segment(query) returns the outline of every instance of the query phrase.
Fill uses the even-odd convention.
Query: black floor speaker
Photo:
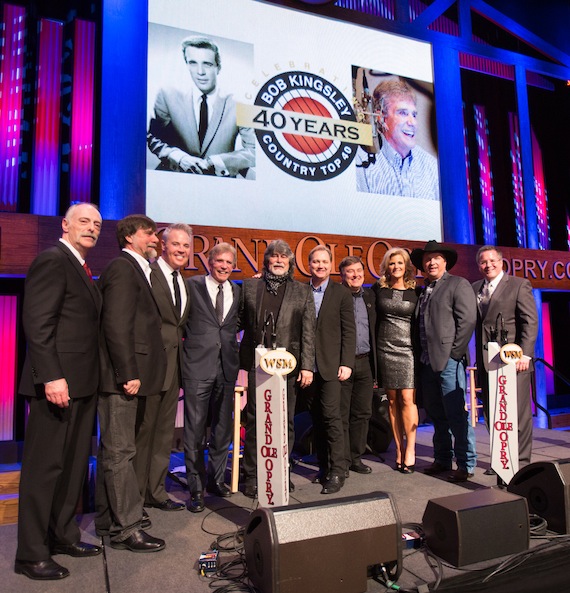
[[[511,492],[526,498],[530,513],[535,514],[545,519],[549,530],[562,534],[570,534],[570,460],[563,461],[541,462],[532,463],[520,469],[512,479],[507,488]]]
[[[371,494],[272,509],[260,508],[253,512],[245,529],[244,542],[248,575],[253,584],[263,593],[358,593],[367,591],[368,568],[380,564],[401,567],[401,524],[391,497],[388,493],[376,492]]]
[[[439,557],[457,567],[517,553],[527,550],[529,545],[529,520],[527,504],[525,498],[495,488],[488,488],[461,494],[429,500],[423,516],[423,524],[427,545]]]

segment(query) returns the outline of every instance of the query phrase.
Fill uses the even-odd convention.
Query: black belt
[[[370,352],[362,354],[357,354],[355,357],[355,359],[359,359],[368,358],[370,356]]]

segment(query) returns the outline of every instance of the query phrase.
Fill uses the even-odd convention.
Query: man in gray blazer
[[[185,332],[183,364],[184,408],[184,444],[188,486],[191,497],[187,508],[192,512],[204,511],[203,491],[222,497],[229,497],[231,492],[224,482],[225,473],[233,426],[232,418],[234,390],[239,368],[238,346],[236,336],[240,287],[229,280],[236,263],[236,249],[228,243],[220,243],[209,251],[209,275],[191,277],[187,282],[191,303]],[[208,448],[208,467],[206,471],[204,456],[206,444],[206,431],[209,412],[211,413],[211,430]]]
[[[150,123],[147,140],[150,151],[160,159],[159,169],[236,178],[238,173],[245,177],[252,177],[247,171],[255,166],[255,136],[252,128],[238,127],[236,123],[236,103],[231,95],[222,95],[217,86],[217,77],[221,68],[221,59],[218,47],[209,39],[204,37],[189,37],[182,41],[182,52],[193,82],[192,93],[172,88],[161,89],[155,101],[153,118]],[[242,146],[235,146],[239,136]]]
[[[419,383],[425,409],[433,423],[434,463],[423,471],[429,475],[450,472],[454,455],[457,463],[457,469],[448,474],[448,481],[462,482],[473,476],[476,460],[474,432],[465,409],[466,374],[465,370],[468,345],[476,323],[476,300],[469,282],[463,278],[448,273],[457,261],[457,254],[455,250],[433,240],[426,243],[424,249],[413,249],[411,256],[412,263],[426,274],[426,285],[418,301],[415,314],[416,343],[419,347]]]
[[[160,257],[150,264],[151,272],[150,276],[152,289],[161,315],[161,334],[167,358],[167,364],[165,378],[161,392],[155,397],[138,398],[136,433],[136,454],[134,460],[134,467],[145,506],[158,508],[164,511],[184,510],[185,504],[170,499],[165,488],[165,482],[170,462],[172,443],[181,384],[182,341],[184,324],[188,315],[190,301],[186,284],[180,272],[187,265],[191,248],[192,228],[183,223],[177,223],[166,228],[162,235],[162,252]]]
[[[530,464],[532,445],[532,412],[530,404],[530,388],[531,374],[534,369],[532,361],[538,330],[538,317],[531,284],[528,280],[505,274],[503,270],[503,259],[501,251],[492,245],[485,245],[478,250],[476,260],[484,279],[475,282],[472,286],[477,299],[476,349],[479,384],[482,389],[483,410],[487,424],[493,420],[489,418],[489,383],[484,364],[485,348],[496,328],[502,325],[507,332],[507,342],[519,344],[523,351],[523,359],[516,363],[517,379],[518,436],[520,467]]]
[[[257,494],[257,465],[255,375],[255,348],[259,345],[272,348],[272,333],[274,333],[276,347],[284,347],[296,357],[297,368],[287,376],[287,392],[289,452],[294,442],[294,417],[296,401],[296,385],[304,388],[312,383],[315,360],[315,309],[310,287],[293,279],[295,264],[294,254],[286,242],[278,239],[270,243],[264,254],[262,278],[244,279],[240,301],[239,320],[239,329],[244,331],[240,349],[240,367],[248,371],[248,388],[246,430],[243,468],[245,481],[243,493],[253,499]],[[290,492],[295,488],[290,480]]]

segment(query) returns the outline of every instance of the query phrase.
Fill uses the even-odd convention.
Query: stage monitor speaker
[[[423,527],[427,544],[436,555],[457,567],[521,552],[527,550],[529,545],[529,520],[527,503],[524,498],[499,489],[487,488],[466,493],[429,500],[423,516]]]
[[[401,524],[391,497],[388,493],[376,492],[367,495],[275,508],[260,508],[253,512],[245,529],[244,544],[248,575],[253,584],[263,593],[358,593],[367,591],[367,579],[370,567],[380,564],[401,568]]]
[[[562,534],[570,534],[570,461],[565,461],[540,462],[532,463],[520,469],[511,480],[507,488],[508,491],[526,498],[530,513],[538,515],[547,521],[549,530]]]

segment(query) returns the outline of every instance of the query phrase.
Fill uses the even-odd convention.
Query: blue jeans
[[[444,466],[451,468],[452,461],[455,456],[458,468],[472,473],[476,465],[475,436],[465,408],[465,394],[466,382],[465,367],[462,361],[450,359],[442,372],[434,372],[430,365],[421,364],[420,377],[424,406],[434,426],[433,446],[434,450],[434,460]],[[452,435],[455,442],[452,442]]]

